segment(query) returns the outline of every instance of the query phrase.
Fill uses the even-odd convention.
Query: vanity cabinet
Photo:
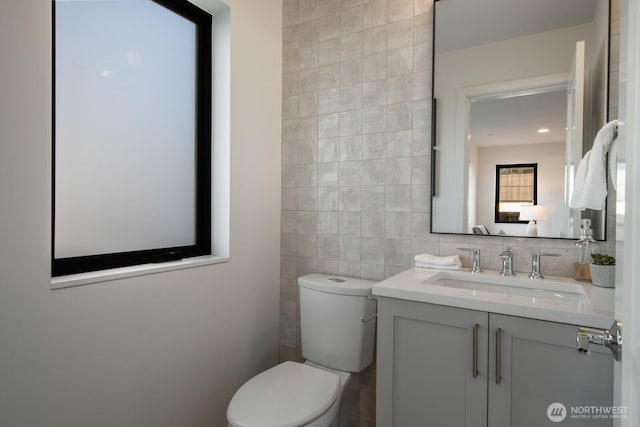
[[[378,315],[377,427],[447,426],[534,427],[558,425],[547,416],[548,405],[557,402],[562,403],[568,411],[562,425],[612,426],[612,421],[609,417],[597,419],[572,418],[571,407],[611,407],[613,395],[613,359],[606,348],[593,348],[591,354],[579,354],[576,349],[577,326],[391,298],[379,298]]]
[[[487,338],[488,318],[487,313],[394,299],[378,298],[377,406],[377,427],[393,426],[400,427],[423,426],[475,426],[486,425],[487,413],[487,388],[486,367],[488,363],[488,342]],[[474,379],[473,367],[474,341],[477,343],[476,360],[477,366],[482,367]],[[474,340],[474,329],[476,323],[475,333],[478,339]],[[480,340],[480,334],[484,334],[484,338]]]

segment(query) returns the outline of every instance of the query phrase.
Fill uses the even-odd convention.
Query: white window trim
[[[156,264],[147,264],[96,271],[62,276],[53,277],[50,282],[52,290],[104,282],[140,276],[150,275],[165,272],[192,268],[216,264],[225,263],[229,261],[229,257],[215,256],[204,256],[188,258],[182,260]]]

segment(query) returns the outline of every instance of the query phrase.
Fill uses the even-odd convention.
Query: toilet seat
[[[301,363],[287,361],[258,375],[247,382],[235,393],[228,407],[227,418],[230,424],[235,427],[296,427],[306,424],[323,414],[334,402],[339,395],[340,387],[340,377],[336,374]]]

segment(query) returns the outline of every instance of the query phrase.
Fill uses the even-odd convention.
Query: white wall
[[[537,202],[548,210],[549,216],[547,220],[538,222],[538,235],[542,237],[547,236],[558,237],[562,229],[564,214],[563,206],[564,200],[563,185],[557,185],[564,182],[564,141],[555,143],[518,145],[498,147],[486,147],[478,149],[478,172],[477,219],[478,223],[487,226],[492,234],[497,234],[501,229],[509,236],[526,236],[526,224],[517,224],[495,223],[495,177],[496,165],[503,164],[532,163],[538,163],[537,180]]]
[[[479,195],[478,190],[478,175],[479,171],[478,156],[478,146],[470,140],[469,143],[469,147],[468,188],[467,202],[468,210],[467,227],[465,232],[472,233],[472,228],[479,223],[477,220],[477,200]]]
[[[589,84],[590,84],[589,93],[591,99],[602,101],[588,103],[586,106],[590,115],[586,121],[589,128],[585,129],[585,138],[589,141],[594,139],[596,134],[600,127],[607,120],[607,112],[606,108],[608,103],[606,99],[608,86],[609,68],[608,64],[609,52],[609,18],[609,2],[597,2],[594,20],[594,28],[593,53],[589,64],[591,72]]]
[[[249,377],[277,362],[279,291],[281,68],[282,0],[227,0],[231,8],[231,150],[230,263],[207,266],[54,291],[50,291],[51,185],[51,2],[47,0],[3,0],[0,4],[0,252],[0,425],[7,426],[217,426],[225,424],[226,405],[237,387]],[[217,0],[200,0],[209,10],[218,6]]]

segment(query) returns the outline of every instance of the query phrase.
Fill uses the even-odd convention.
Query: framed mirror
[[[433,124],[431,232],[437,233],[472,234],[480,226],[490,234],[526,236],[528,220],[502,221],[510,214],[500,214],[497,207],[498,165],[536,164],[536,199],[532,204],[545,206],[546,220],[538,222],[538,237],[575,239],[579,237],[580,219],[589,217],[594,225],[594,238],[604,240],[606,211],[576,210],[569,207],[577,165],[591,146],[598,129],[607,121],[609,20],[610,0],[488,0],[481,2],[470,0],[436,0],[434,9]]]

